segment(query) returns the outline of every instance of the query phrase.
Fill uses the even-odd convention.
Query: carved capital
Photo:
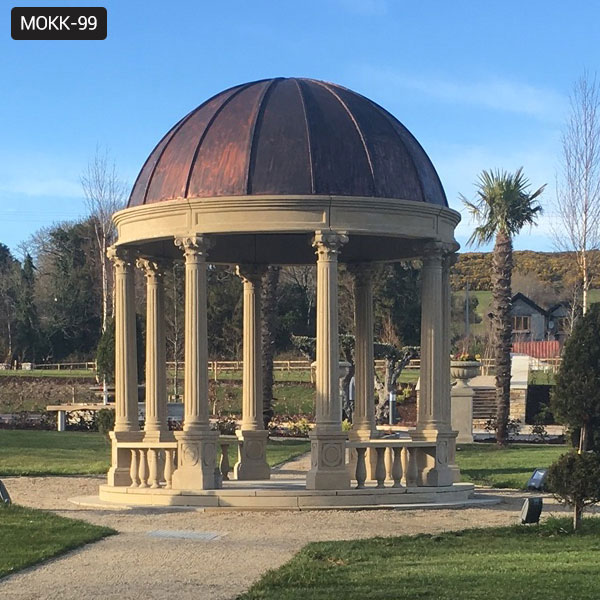
[[[107,257],[114,265],[115,269],[120,270],[124,270],[132,266],[132,258],[131,254],[129,250],[125,248],[120,246],[113,245],[108,247],[106,253]]]
[[[422,250],[423,264],[429,266],[440,266],[443,262],[448,267],[455,263],[449,263],[450,256],[453,256],[457,249],[457,244],[453,243],[447,243],[435,240],[431,240],[424,245]]]
[[[444,255],[444,267],[448,268],[449,269],[457,262],[458,258],[458,254],[455,252],[450,252]]]
[[[246,265],[236,265],[236,274],[242,279],[244,283],[250,283],[256,287],[260,283],[262,278],[267,269],[267,265],[248,264]]]
[[[149,281],[155,281],[164,275],[166,264],[164,261],[157,259],[145,257],[138,257],[136,261],[136,266],[144,272],[144,274]]]
[[[210,239],[202,235],[194,235],[190,236],[175,237],[174,241],[175,245],[183,251],[186,261],[186,262],[195,260],[206,259],[208,251],[212,245]]]
[[[316,250],[319,259],[332,259],[338,255],[342,246],[348,242],[348,237],[345,232],[323,231],[317,230],[313,239],[312,245]]]

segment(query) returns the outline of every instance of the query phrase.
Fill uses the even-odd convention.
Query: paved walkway
[[[93,510],[76,507],[67,501],[70,497],[96,494],[103,477],[34,477],[3,479],[14,501],[25,506],[48,509],[66,517],[77,518],[116,529],[120,533],[0,581],[0,599],[5,600],[82,600],[102,598],[108,600],[161,600],[172,598],[179,600],[232,599],[247,588],[267,570],[281,566],[309,541],[338,540],[444,531],[473,527],[511,524],[517,522],[523,495],[516,493],[502,493],[502,503],[489,507],[447,510],[377,511],[261,512],[207,512],[171,509]],[[306,458],[300,458],[283,467],[295,472],[307,468]],[[545,514],[555,506],[545,507]]]

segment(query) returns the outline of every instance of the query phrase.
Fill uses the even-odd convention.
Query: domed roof
[[[136,180],[128,203],[129,207],[175,199],[211,197],[265,195],[331,195],[404,199],[447,206],[445,194],[437,173],[424,150],[407,129],[385,109],[361,95],[338,85],[309,79],[291,78],[277,78],[248,83],[225,90],[208,100],[179,121],[163,138],[149,156]]]

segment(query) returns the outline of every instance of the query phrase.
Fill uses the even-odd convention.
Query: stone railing
[[[234,435],[219,435],[219,443],[221,454],[219,469],[221,476],[224,481],[229,480],[228,474],[230,469],[230,463],[228,454],[229,446],[234,445],[239,446],[240,440]]]
[[[419,485],[419,463],[418,459],[419,453],[426,450],[430,453],[435,452],[436,442],[424,442],[408,440],[402,440],[397,439],[376,439],[361,441],[347,441],[347,448],[356,450],[356,460],[355,477],[358,489],[364,488],[368,477],[367,459],[370,459],[369,454],[374,453],[374,461],[369,460],[370,465],[375,464],[371,470],[370,479],[376,481],[376,488],[385,488],[385,481],[389,479],[392,483],[391,487],[411,487]]]
[[[131,479],[130,487],[155,489],[161,487],[171,489],[173,474],[177,467],[177,441],[155,442],[138,441],[140,442],[117,442],[117,448],[131,451],[129,472]],[[228,452],[229,446],[241,443],[235,435],[221,435],[218,442],[221,450],[221,454],[219,466],[214,465],[223,480],[228,480],[230,467]]]
[[[177,441],[161,442],[141,442],[117,442],[117,449],[129,449],[131,453],[130,466],[131,487],[142,488],[154,488],[164,487],[170,490],[171,486],[173,473],[176,467]]]

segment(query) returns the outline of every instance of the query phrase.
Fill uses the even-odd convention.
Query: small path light
[[[543,501],[541,497],[537,497],[533,498],[527,498],[524,502],[521,511],[521,524],[535,524],[539,523],[540,518],[543,506]]]
[[[0,482],[0,502],[1,502],[6,505],[10,505],[11,503],[11,499],[9,494],[5,486],[2,481],[1,479]]]
[[[521,523],[526,524],[539,523],[540,518],[543,507],[543,500],[540,496],[533,498],[529,498],[524,501],[521,511]],[[547,474],[547,469],[535,469],[526,486],[526,489],[532,491],[543,491]]]
[[[547,475],[547,469],[535,469],[532,475],[528,481],[526,487],[527,490],[534,491],[543,491]]]

